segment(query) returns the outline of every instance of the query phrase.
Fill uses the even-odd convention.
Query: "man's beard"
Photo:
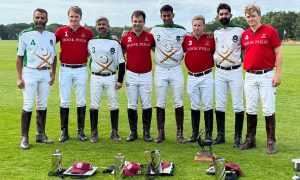
[[[44,28],[46,26],[46,22],[42,23],[34,22],[34,23],[37,29],[38,28]]]
[[[223,18],[218,21],[223,25],[228,25],[230,21],[230,18]]]

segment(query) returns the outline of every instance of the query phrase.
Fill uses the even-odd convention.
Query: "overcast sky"
[[[100,16],[106,16],[110,21],[110,25],[114,27],[116,26],[121,27],[125,25],[130,26],[130,17],[132,12],[138,9],[143,10],[146,14],[146,26],[151,27],[157,24],[162,24],[159,15],[159,10],[162,5],[168,4],[173,6],[175,13],[175,17],[174,22],[183,26],[190,30],[191,30],[191,25],[190,20],[196,15],[201,15],[205,16],[207,22],[212,21],[216,15],[216,8],[220,2],[225,2],[231,6],[233,16],[243,16],[243,12],[244,6],[250,3],[256,3],[261,6],[262,14],[265,14],[270,11],[292,11],[299,12],[300,4],[300,0],[262,0],[256,1],[234,0],[229,1],[209,0],[69,0],[1,0],[0,9],[0,24],[22,23],[20,22],[28,23],[32,22],[32,13],[37,8],[43,8],[47,10],[49,14],[49,19],[48,24],[53,23],[68,24],[67,15],[67,11],[70,6],[76,5],[82,8],[83,12],[82,24],[94,25],[96,18]]]

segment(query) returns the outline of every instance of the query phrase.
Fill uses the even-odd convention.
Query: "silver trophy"
[[[292,159],[293,164],[294,168],[295,175],[292,177],[292,180],[300,180],[300,159]]]
[[[217,158],[214,160],[215,174],[215,179],[218,180],[225,180],[226,172],[225,163],[225,159],[223,158]]]
[[[148,166],[148,170],[147,174],[150,175],[159,175],[160,172],[159,172],[161,164],[161,155],[159,150],[156,150],[152,151],[145,151],[145,158],[147,162]]]
[[[123,179],[123,169],[125,162],[125,155],[124,155],[120,153],[118,153],[115,157],[115,164],[114,173],[115,179],[119,180],[122,179]]]
[[[62,173],[63,170],[62,165],[62,154],[58,148],[52,155],[52,161],[51,168],[49,172],[49,175],[52,176],[57,176]]]

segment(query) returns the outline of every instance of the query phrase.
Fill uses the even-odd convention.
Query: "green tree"
[[[2,25],[1,23],[0,28],[0,38],[3,40],[7,40],[8,39],[5,25]]]
[[[64,25],[61,24],[53,23],[54,24],[50,24],[46,26],[46,29],[50,31],[51,32],[55,32],[57,28],[58,28]]]
[[[32,26],[32,24],[20,23],[16,24],[10,24],[6,25],[6,33],[8,34],[7,38],[8,36],[8,39],[13,40],[19,39],[18,38],[19,33],[23,31],[25,29],[30,28],[28,27]]]

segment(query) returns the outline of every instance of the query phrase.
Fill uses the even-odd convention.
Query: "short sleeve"
[[[121,47],[121,46],[117,41],[116,46],[117,54],[118,64],[124,63],[125,62]]]
[[[60,31],[61,33],[61,28],[58,28],[55,32],[56,42],[57,44],[60,40],[61,42]]]
[[[281,43],[277,32],[274,28],[271,35],[271,44],[274,49],[280,46],[281,44]]]
[[[124,49],[126,49],[126,42],[127,36],[122,36],[121,41],[121,47]]]
[[[19,37],[18,41],[17,54],[19,56],[24,56],[24,53],[26,49],[25,42],[23,40],[23,35],[25,34],[20,34]]]
[[[186,46],[188,39],[187,35],[184,39],[182,46],[185,53],[186,51],[187,47],[186,49],[187,44]]]
[[[94,34],[92,30],[88,29],[89,31],[88,30],[89,34],[88,32],[89,36],[88,34],[88,40],[92,39],[94,36]]]

